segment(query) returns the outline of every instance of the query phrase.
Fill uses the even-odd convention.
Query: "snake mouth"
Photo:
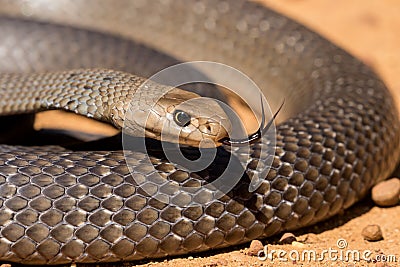
[[[238,139],[232,139],[228,137],[225,137],[219,140],[219,142],[225,145],[232,146],[238,146],[242,145],[251,144],[255,142],[260,139],[268,129],[267,129],[260,127],[256,132],[250,135],[246,138]]]
[[[180,143],[195,147],[212,148],[222,144],[218,141],[225,139],[228,135],[228,131],[219,121],[210,120],[197,127],[195,125],[191,124],[189,127],[191,126],[196,129],[189,134],[185,132],[180,131],[179,136]]]
[[[227,137],[225,137],[219,140],[219,142],[225,145],[230,146],[241,146],[254,143],[262,138],[271,126],[272,125],[283,106],[285,101],[284,100],[278,109],[274,114],[272,118],[267,122],[269,123],[265,124],[265,115],[263,101],[261,97],[261,103],[262,117],[260,126],[258,130],[254,133],[249,135],[248,137],[240,139],[234,139]]]

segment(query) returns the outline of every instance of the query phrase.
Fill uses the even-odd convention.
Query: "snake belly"
[[[256,191],[250,194],[246,177],[228,194],[218,199],[204,199],[195,207],[179,207],[157,201],[143,188],[161,191],[161,184],[147,182],[154,168],[166,178],[184,183],[201,183],[221,171],[226,154],[222,153],[219,160],[210,168],[198,173],[188,173],[161,157],[152,156],[152,165],[145,162],[142,152],[128,152],[128,157],[135,163],[133,174],[128,170],[123,151],[70,151],[57,147],[29,147],[0,145],[0,260],[33,264],[59,264],[73,262],[101,262],[126,261],[191,253],[243,243],[256,238],[264,238],[285,230],[297,229],[325,219],[348,207],[364,196],[374,184],[386,178],[395,167],[400,153],[400,125],[395,104],[384,84],[370,68],[320,36],[295,22],[256,3],[240,1],[95,1],[91,0],[63,1],[13,1],[1,0],[0,13],[17,19],[45,21],[69,28],[76,28],[116,35],[128,40],[135,40],[181,60],[207,60],[225,63],[244,72],[257,83],[269,101],[273,111],[285,97],[285,105],[280,115],[282,121],[277,127],[275,155],[260,155],[259,151],[264,145],[262,140],[251,145],[251,160],[246,168],[251,173],[253,164],[271,156],[273,164]],[[70,62],[72,53],[60,51],[54,61],[45,59],[43,52],[58,49],[44,25],[28,31],[40,45],[36,49],[34,43],[11,42],[9,57],[15,58],[16,67],[12,71],[35,71],[35,66],[50,68],[54,62]],[[87,41],[93,49],[72,60],[78,62],[100,57],[108,67],[119,64],[126,65],[124,59],[106,51],[121,51],[113,41],[98,49],[97,38]],[[62,36],[66,50],[74,52],[68,29]],[[10,114],[10,107],[3,103],[0,114]],[[12,33],[6,34],[13,41]]]

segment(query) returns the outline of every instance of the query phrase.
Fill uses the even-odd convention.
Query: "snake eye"
[[[188,126],[190,122],[191,118],[191,116],[187,113],[181,110],[177,110],[175,111],[174,112],[173,117],[176,124],[182,127]]]

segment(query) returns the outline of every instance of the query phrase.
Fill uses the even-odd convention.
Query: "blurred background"
[[[321,34],[343,48],[359,58],[372,67],[378,72],[397,99],[398,107],[400,104],[400,1],[396,0],[283,0],[261,0],[262,3],[278,11],[291,17]]]

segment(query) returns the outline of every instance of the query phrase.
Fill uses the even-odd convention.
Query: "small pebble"
[[[279,242],[279,244],[292,244],[292,242],[297,241],[297,240],[294,234],[290,233],[284,233],[280,239]]]
[[[307,246],[303,243],[295,241],[294,240],[291,244],[293,245],[291,246],[299,247],[300,248],[305,247]]]
[[[400,179],[396,178],[393,178],[388,180],[379,183],[373,187],[372,192],[372,198],[374,202],[378,205],[383,206],[393,206],[399,203],[400,197]]]
[[[369,225],[363,228],[362,233],[361,233],[364,239],[368,241],[378,241],[383,239],[382,231],[381,230],[379,225]]]
[[[263,250],[263,245],[261,241],[257,240],[253,240],[251,243],[249,248],[246,252],[247,255],[252,256],[258,256],[258,252],[262,250]]]

